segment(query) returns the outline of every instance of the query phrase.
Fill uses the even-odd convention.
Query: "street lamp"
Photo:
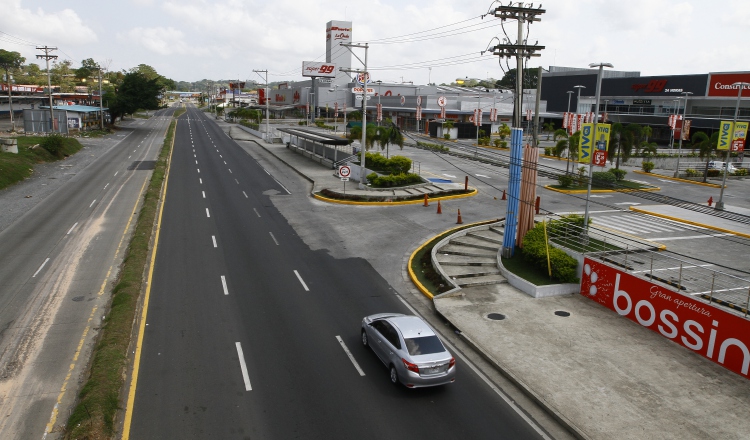
[[[724,171],[720,193],[720,197],[718,202],[716,203],[715,208],[717,210],[724,210],[723,196],[729,165],[729,163],[731,148],[730,146],[727,150],[725,162]],[[737,122],[740,102],[742,91],[746,86],[750,88],[750,83],[744,82],[736,82],[731,85],[738,87],[738,93],[733,123],[732,136]],[[730,145],[732,140],[730,135]]]
[[[571,95],[576,92],[572,91],[568,91],[566,92],[568,95],[568,100],[567,111],[569,114],[570,110]]]
[[[578,114],[580,109],[580,97],[581,89],[587,88],[585,86],[581,85],[577,85],[573,87],[577,89],[577,95],[576,110],[575,114]]]
[[[683,111],[683,115],[682,124],[680,132],[680,136],[678,146],[677,166],[674,175],[675,178],[679,177],[679,164],[681,155],[681,151],[683,136],[683,131],[685,128],[686,116],[687,102],[688,96],[694,93],[686,91],[681,93],[685,95],[685,103]],[[678,113],[679,115],[679,108]]]
[[[329,88],[329,92],[334,92],[335,94],[335,99],[337,105],[338,103],[338,99],[337,90],[340,86],[337,84],[333,84],[333,88]],[[344,128],[345,128],[344,132],[346,135],[346,131],[347,119],[345,105],[343,109],[342,109],[344,117]],[[346,102],[346,95],[344,95],[344,102]]]
[[[604,67],[614,68],[613,67],[612,63],[590,63],[589,68],[598,67],[596,91],[595,96],[595,107],[596,111],[594,117],[592,139],[593,137],[593,144],[591,145],[592,153],[589,157],[589,176],[585,209],[584,222],[584,230],[585,232],[584,241],[588,244],[588,231],[589,209],[589,204],[593,175],[592,169],[593,165],[593,153],[595,148],[597,148],[597,141],[596,137],[597,133],[598,113],[599,104],[601,93],[601,82]],[[582,86],[574,86],[577,87],[584,87]]]

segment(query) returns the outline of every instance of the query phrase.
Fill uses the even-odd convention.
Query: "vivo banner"
[[[317,77],[336,78],[336,65],[331,63],[315,62],[302,62],[302,76],[309,77]]]
[[[621,315],[685,347],[730,370],[747,378],[750,365],[750,321],[741,317],[621,271],[616,268],[585,258],[581,286],[581,295],[599,303]]]

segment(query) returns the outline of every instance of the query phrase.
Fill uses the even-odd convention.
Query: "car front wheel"
[[[393,384],[396,385],[399,383],[398,374],[396,369],[395,366],[391,365],[390,368],[390,379]]]
[[[361,339],[362,343],[365,347],[369,346],[368,339],[367,335],[365,330],[362,330],[361,333]]]

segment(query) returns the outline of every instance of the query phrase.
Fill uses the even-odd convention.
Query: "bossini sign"
[[[750,367],[750,321],[629,274],[607,265],[585,258],[584,263],[584,271],[581,284],[582,295],[603,305],[623,316],[686,347],[736,373],[748,378],[748,371]]]

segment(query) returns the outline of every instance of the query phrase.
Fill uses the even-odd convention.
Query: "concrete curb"
[[[659,187],[654,187],[650,188],[633,189],[611,190],[591,190],[591,193],[622,193],[640,191],[659,191],[662,189]],[[583,194],[587,193],[587,190],[565,190],[553,188],[549,185],[545,185],[544,188],[553,191],[566,194]]]
[[[633,211],[667,219],[679,222],[714,230],[739,236],[746,238],[750,238],[750,234],[748,234],[719,227],[703,223],[693,221],[650,211],[644,209],[631,206],[629,209]]]
[[[498,372],[508,379],[533,401],[545,411],[554,419],[563,426],[575,437],[582,440],[590,440],[591,438],[571,421],[553,407],[547,404],[543,397],[538,394],[529,386],[479,345],[473,340],[458,329],[460,338],[484,359],[496,368]],[[449,322],[451,321],[445,316],[435,306],[435,311],[440,317]]]
[[[273,156],[293,170],[302,177],[311,182],[314,188],[315,181],[313,179],[301,172],[293,166],[280,157],[276,155],[273,151],[267,148],[257,141],[255,140],[249,140],[245,142],[252,142],[264,149],[267,152],[273,155]]]
[[[424,203],[424,198],[420,199],[404,201],[394,201],[390,202],[382,201],[375,201],[371,202],[365,201],[361,201],[341,200],[328,198],[313,192],[312,196],[316,199],[330,203],[334,203],[352,205],[363,205],[386,206],[409,205]],[[474,196],[478,194],[478,190],[474,188],[469,194],[435,197],[428,197],[428,200],[432,201],[456,199],[470,197]]]
[[[655,173],[648,173],[641,171],[636,170],[632,170],[633,173],[638,174],[644,175],[648,175],[669,180],[677,181],[687,183],[703,186],[711,187],[716,188],[721,188],[721,185],[717,184],[698,182],[686,179],[672,177],[659,174]]]

